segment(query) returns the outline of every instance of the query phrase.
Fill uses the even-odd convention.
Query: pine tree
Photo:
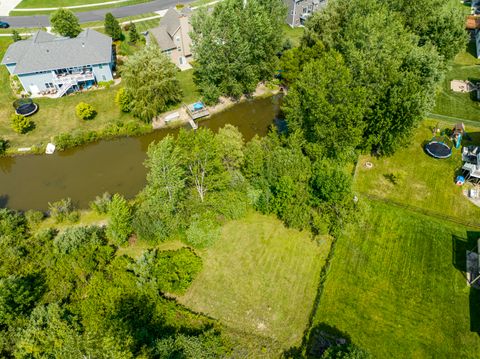
[[[129,27],[129,41],[132,43],[136,43],[140,38],[135,25],[133,22],[130,22]]]
[[[120,40],[122,36],[122,31],[120,26],[117,20],[111,13],[107,13],[105,16],[105,20],[104,25],[105,33],[112,37],[114,41]]]

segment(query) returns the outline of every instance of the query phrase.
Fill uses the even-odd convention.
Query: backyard
[[[476,358],[480,349],[479,326],[480,322],[479,291],[469,289],[462,271],[465,265],[465,249],[472,249],[480,233],[470,231],[465,227],[372,201],[363,200],[364,218],[360,223],[349,225],[337,241],[334,255],[314,322],[314,327],[330,326],[337,329],[344,338],[351,338],[352,342],[370,352],[374,358]],[[314,352],[317,344],[312,334],[309,351]]]
[[[278,356],[281,351],[300,344],[314,300],[320,272],[323,266],[330,247],[330,240],[326,238],[318,238],[314,241],[309,233],[285,228],[279,220],[273,217],[256,214],[250,214],[244,219],[227,223],[223,228],[222,238],[201,254],[204,261],[204,268],[184,296],[180,297],[179,301],[195,311],[201,312],[220,320],[234,334],[235,340],[242,340],[241,346],[250,347],[253,357],[263,356],[268,357]]]
[[[360,195],[367,195],[393,201],[428,212],[430,214],[440,216],[451,216],[461,221],[472,222],[480,224],[480,209],[472,204],[462,194],[462,188],[455,185],[455,175],[462,164],[461,157],[461,149],[454,149],[451,158],[441,160],[430,157],[424,151],[424,146],[432,137],[432,129],[438,124],[441,129],[453,128],[454,123],[439,123],[435,120],[425,120],[414,133],[411,144],[400,149],[392,157],[377,158],[367,155],[361,156],[358,162],[354,184],[354,190]],[[480,145],[480,127],[476,128],[467,125],[466,130],[472,141],[463,141],[463,145],[473,144]],[[368,169],[365,165],[366,162],[371,162],[374,166]]]
[[[476,47],[473,41],[468,44],[466,50],[457,55],[445,77],[445,78],[438,91],[436,99],[436,104],[432,112],[438,114],[474,121],[480,121],[480,102],[474,98],[476,92],[466,93],[455,93],[450,88],[450,84],[451,80],[469,80],[475,83],[480,82],[480,60],[476,58]]]
[[[38,103],[40,110],[31,118],[35,123],[35,129],[28,133],[21,135],[14,132],[10,126],[10,116],[14,111],[12,104],[15,98],[10,88],[8,71],[1,65],[0,70],[0,114],[0,129],[1,137],[10,141],[10,152],[15,153],[18,148],[36,146],[42,148],[55,136],[62,133],[78,133],[90,131],[101,131],[112,125],[123,125],[128,122],[139,122],[130,115],[122,112],[114,101],[116,92],[122,85],[112,86],[108,89],[95,90],[68,96],[57,99],[39,98],[34,101]],[[182,102],[190,102],[198,99],[198,91],[193,81],[193,71],[179,72],[177,74],[184,95]],[[80,102],[85,102],[94,106],[98,112],[97,116],[92,120],[88,121],[80,120],[75,114],[75,106]],[[10,38],[0,38],[0,59],[11,42]]]

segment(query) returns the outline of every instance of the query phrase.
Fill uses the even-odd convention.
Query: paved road
[[[76,13],[79,20],[82,23],[94,21],[104,20],[105,14],[109,12],[113,14],[117,18],[138,15],[150,12],[154,12],[160,10],[164,10],[181,3],[185,4],[191,2],[191,0],[155,0],[147,3],[116,8],[81,12]],[[24,16],[0,17],[0,21],[5,21],[9,23],[12,28],[18,27],[22,27],[26,28],[31,27],[45,27],[50,26],[49,17],[46,15],[34,15],[32,16]]]

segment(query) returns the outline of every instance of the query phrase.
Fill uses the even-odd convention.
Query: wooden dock
[[[184,105],[184,106],[186,109],[188,114],[192,120],[196,120],[204,117],[209,116],[209,112],[207,108],[204,106],[200,109],[196,109],[194,108],[195,102],[194,104]]]
[[[190,116],[188,119],[188,121],[189,123],[194,130],[195,130],[199,127],[198,126],[195,122]]]

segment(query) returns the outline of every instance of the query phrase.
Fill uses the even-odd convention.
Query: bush
[[[132,99],[130,94],[127,92],[125,88],[122,88],[117,91],[115,98],[115,103],[120,107],[121,111],[127,113],[131,111],[131,103]]]
[[[204,248],[209,246],[213,244],[216,240],[220,238],[221,233],[219,224],[213,219],[213,214],[209,213],[205,213],[202,217],[195,215],[190,225],[186,231],[186,242],[196,248]]]
[[[29,227],[32,228],[39,224],[43,219],[44,217],[44,213],[40,211],[33,210],[29,210],[24,214],[27,221]]]
[[[152,250],[144,252],[142,256],[137,261],[133,268],[135,273],[139,278],[141,284],[153,284],[159,291],[168,293],[183,294],[188,288],[202,268],[202,260],[192,250],[185,248],[173,251],[162,251]]]
[[[8,140],[0,139],[0,155],[4,155],[9,146],[9,142]]]
[[[76,113],[78,117],[84,120],[89,120],[93,119],[96,115],[97,113],[93,106],[89,104],[82,102],[80,102],[76,107]]]
[[[75,134],[65,133],[54,137],[54,142],[58,151],[62,151],[69,148],[77,146],[97,140],[100,136],[94,131],[87,131],[89,132]]]
[[[98,86],[102,88],[109,89],[110,87],[110,86],[114,84],[114,81],[112,80],[108,81],[102,81],[98,82]]]
[[[60,223],[66,221],[74,222],[78,221],[79,217],[78,211],[76,212],[71,198],[66,198],[52,203],[48,203],[50,215],[55,221],[56,223]]]
[[[20,134],[24,134],[34,129],[35,125],[33,121],[29,119],[22,115],[16,114],[12,114],[11,119],[11,126],[14,131]]]
[[[108,208],[111,202],[112,198],[112,196],[107,192],[106,192],[100,197],[101,196],[96,196],[95,200],[91,202],[90,203],[90,208],[98,214],[105,214],[108,212]]]

